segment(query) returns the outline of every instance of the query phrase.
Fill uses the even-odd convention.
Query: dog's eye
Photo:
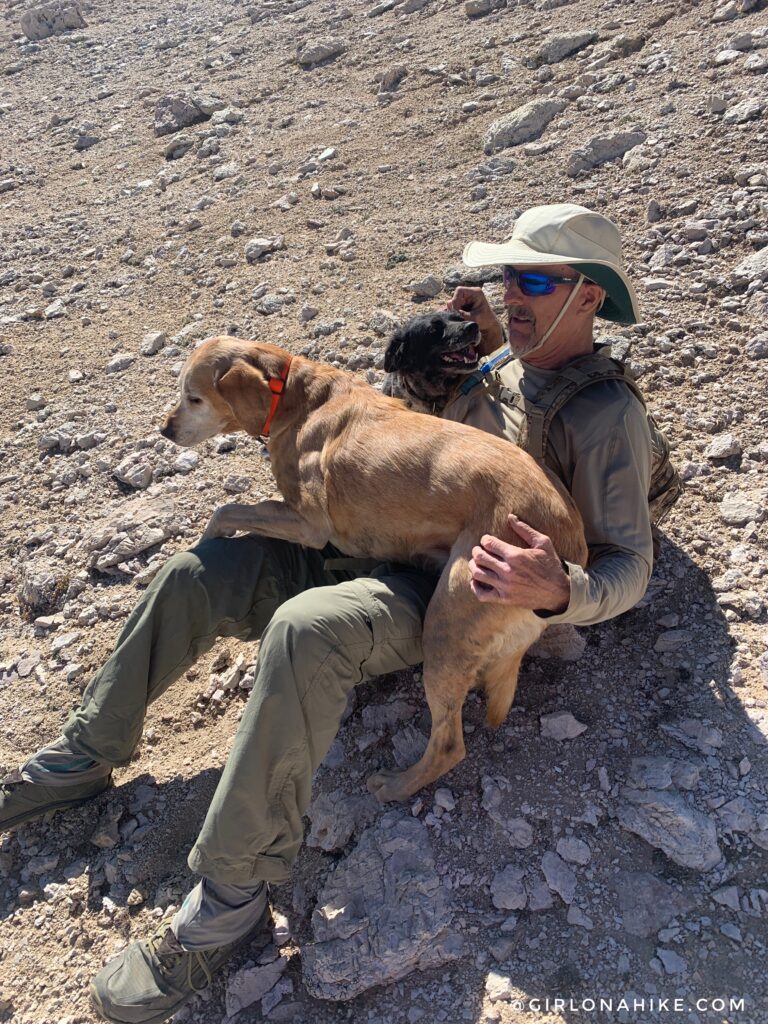
[[[202,403],[202,399],[198,397],[189,396],[188,401],[192,404],[200,404]]]

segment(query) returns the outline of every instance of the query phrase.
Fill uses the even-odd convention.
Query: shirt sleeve
[[[581,626],[591,625],[617,616],[633,607],[646,591],[653,565],[653,547],[648,501],[651,466],[651,445],[645,410],[633,396],[629,396],[607,435],[597,439],[589,439],[583,450],[579,450],[576,432],[572,432],[574,461],[571,493],[583,517],[590,560],[586,569],[566,562],[571,584],[571,597],[566,611],[556,614],[538,612],[549,624],[566,623]]]

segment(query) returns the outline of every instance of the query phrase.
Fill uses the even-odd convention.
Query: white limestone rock
[[[88,27],[79,3],[66,0],[53,0],[51,2],[32,8],[24,13],[21,18],[21,29],[29,40],[40,40],[75,29]]]
[[[566,165],[566,172],[570,177],[575,177],[607,162],[622,156],[628,151],[644,142],[648,136],[642,131],[627,131],[625,132],[615,132],[593,137],[584,147],[575,150],[571,153]]]
[[[557,114],[561,113],[567,106],[565,101],[557,99],[537,99],[529,102],[492,123],[487,131],[484,142],[484,151],[488,156],[510,147],[520,145],[539,137],[545,128]]]

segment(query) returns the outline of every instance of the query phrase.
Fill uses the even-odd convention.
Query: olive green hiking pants
[[[313,772],[323,760],[337,732],[352,687],[363,680],[419,663],[421,659],[422,622],[437,576],[401,567],[379,566],[370,577],[332,573],[323,566],[330,551],[323,552],[282,541],[252,536],[208,541],[168,560],[134,609],[119,638],[113,654],[84,691],[82,703],[63,730],[73,750],[116,766],[127,765],[140,737],[147,707],[222,636],[261,641],[255,682],[228,759],[199,836],[188,858],[192,870],[219,882],[236,884],[257,879],[280,883],[288,878],[303,837],[302,817],[310,802]]]

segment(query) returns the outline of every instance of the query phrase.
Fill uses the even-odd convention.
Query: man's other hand
[[[549,538],[510,514],[508,520],[510,527],[530,547],[522,548],[486,534],[482,537],[479,545],[474,547],[469,565],[471,576],[471,589],[479,601],[501,603],[536,610],[547,610],[557,614],[566,610],[570,599],[570,580]]]
[[[493,311],[486,295],[482,288],[477,288],[460,286],[456,288],[451,298],[446,305],[446,309],[456,313],[466,320],[477,323],[481,333],[482,347],[482,354],[488,355],[503,344],[505,339],[501,324]]]

